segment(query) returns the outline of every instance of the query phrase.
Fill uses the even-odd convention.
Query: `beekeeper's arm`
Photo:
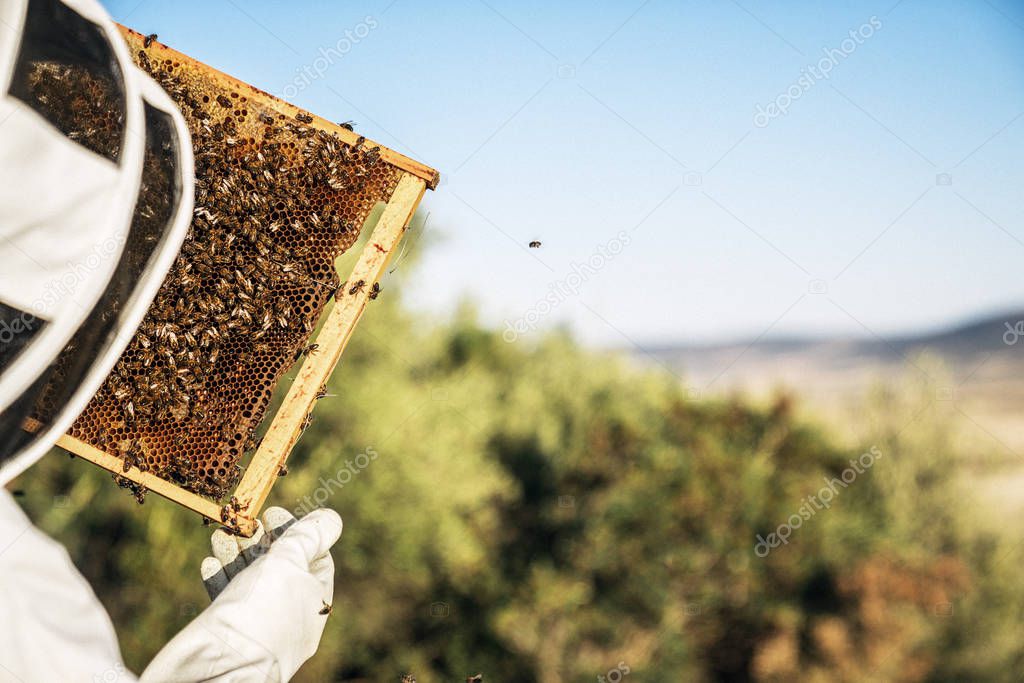
[[[341,534],[342,522],[335,512],[321,509],[297,521],[268,548],[266,540],[255,545],[235,559],[224,540],[234,538],[217,531],[213,558],[206,558],[203,574],[213,592],[223,589],[215,601],[164,648],[141,676],[143,681],[286,681],[316,650],[327,618],[325,606],[333,600],[333,563],[327,551]],[[136,679],[123,663],[111,621],[88,584],[71,562],[64,548],[34,527],[8,493],[0,487],[0,644],[0,682],[57,681],[99,683],[129,683]],[[268,528],[279,529],[294,521],[284,510],[271,508],[263,518]]]
[[[117,683],[134,681],[134,676],[124,667],[111,621],[88,584],[74,566],[64,548],[34,527],[6,490],[0,485],[0,683],[28,683],[38,681]]]

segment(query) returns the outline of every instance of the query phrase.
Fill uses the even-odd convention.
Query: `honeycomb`
[[[182,111],[191,134],[195,158],[195,209],[185,244],[140,327],[102,388],[71,428],[70,435],[122,459],[126,470],[133,465],[209,498],[223,499],[240,478],[242,457],[257,446],[254,437],[280,379],[304,353],[312,352],[308,339],[330,300],[343,284],[334,266],[338,256],[354,245],[371,209],[391,196],[402,172],[381,160],[380,151],[361,138],[350,144],[311,124],[313,118],[302,112],[292,117],[273,109],[260,91],[233,86],[194,63],[180,63],[139,40],[129,39],[137,64],[164,88]],[[157,174],[144,178],[131,233],[152,219],[168,190]],[[147,150],[147,170],[167,153],[152,145]],[[36,414],[44,423],[53,401],[43,401]]]

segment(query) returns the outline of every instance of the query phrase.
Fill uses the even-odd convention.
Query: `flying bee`
[[[536,240],[529,242],[529,247],[532,248],[538,248],[542,245],[541,241]]]
[[[154,33],[146,36],[143,42],[144,47],[148,49],[152,44],[158,37],[158,35]]]

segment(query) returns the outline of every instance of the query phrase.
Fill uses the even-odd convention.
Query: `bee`
[[[312,355],[316,353],[319,348],[319,344],[315,343],[312,343],[299,350],[296,360],[301,357]]]
[[[143,42],[144,47],[148,49],[152,44],[158,37],[158,35],[154,33],[146,36]]]
[[[529,247],[532,248],[537,248],[541,247],[542,243],[538,240],[534,240],[529,243]]]
[[[267,125],[272,125],[274,122],[274,118],[266,113],[260,113],[258,117],[261,122]]]
[[[313,122],[313,117],[303,112],[298,112],[295,117],[299,122],[303,123],[308,124]]]
[[[323,601],[323,607],[319,610],[318,614],[326,616],[331,614],[333,609],[332,605]]]
[[[279,468],[278,472],[278,476],[281,477],[287,476],[289,472],[287,465],[283,464]]]
[[[237,513],[242,509],[241,503],[238,501],[237,497],[233,495],[230,499],[229,503],[233,511]]]
[[[231,100],[223,95],[221,94],[217,96],[216,100],[219,105],[224,108],[231,108],[232,106]]]
[[[348,295],[353,295],[362,290],[365,285],[365,281],[360,279],[348,290]]]
[[[373,285],[369,294],[369,300],[375,300],[381,291],[380,284],[375,282]]]
[[[338,124],[340,127],[350,131],[353,131],[356,124],[354,121],[348,120]]]

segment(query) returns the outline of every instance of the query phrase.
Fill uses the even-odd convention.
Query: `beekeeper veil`
[[[193,173],[191,145],[181,114],[159,86],[132,64],[126,45],[104,10],[93,0],[0,0],[0,486],[39,459],[70,426],[103,382],[136,330],[179,250],[192,212]]]

